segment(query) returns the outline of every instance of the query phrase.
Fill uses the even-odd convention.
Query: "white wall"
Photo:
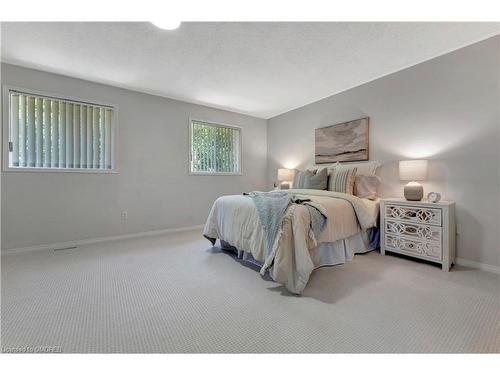
[[[214,201],[219,195],[266,188],[266,121],[261,119],[90,82],[2,63],[2,84],[10,85],[114,104],[118,106],[118,174],[36,173],[2,172],[2,205],[3,225],[2,248],[7,249],[60,242],[203,224]],[[188,116],[242,126],[243,147],[242,164],[243,176],[188,176]],[[128,221],[121,221],[121,210],[128,210]]]
[[[398,180],[397,161],[402,159],[419,158],[430,158],[429,180],[424,184],[425,191],[441,191],[445,199],[455,200],[457,205],[457,221],[462,230],[457,239],[458,257],[500,267],[500,219],[499,90],[500,36],[484,41],[297,109],[268,120],[268,188],[276,177],[276,168],[281,166],[302,168],[314,163],[314,129],[366,116],[370,116],[370,159],[383,161],[381,196],[386,197],[402,196],[403,183]]]
[[[445,199],[457,200],[457,218],[462,231],[458,238],[458,256],[473,261],[499,266],[500,200],[499,66],[500,38],[495,37],[273,118],[267,121],[232,113],[2,63],[1,83],[113,103],[119,106],[119,173],[115,175],[2,172],[2,248],[4,249],[202,224],[214,199],[219,195],[272,187],[277,166],[302,167],[314,163],[314,128],[365,116],[371,117],[370,144],[370,158],[384,162],[382,196],[401,196],[403,184],[397,179],[397,160],[411,158],[427,158],[431,159],[429,181],[423,183],[427,191],[434,190],[442,192]],[[188,116],[243,126],[243,176],[214,177],[188,176]],[[128,210],[129,218],[124,223],[120,217],[121,210]]]

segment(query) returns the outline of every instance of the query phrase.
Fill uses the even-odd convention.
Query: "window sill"
[[[72,168],[22,168],[8,167],[3,169],[3,172],[12,173],[22,173],[26,172],[31,173],[35,172],[36,173],[72,173],[93,174],[116,174],[119,172],[115,169],[111,170],[99,170]]]
[[[242,174],[243,173],[238,173],[220,172],[189,172],[188,174],[191,176],[241,176]]]

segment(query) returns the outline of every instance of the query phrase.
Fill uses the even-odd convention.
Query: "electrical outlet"
[[[121,214],[121,218],[123,221],[127,220],[128,216],[128,212],[126,211],[122,211]]]

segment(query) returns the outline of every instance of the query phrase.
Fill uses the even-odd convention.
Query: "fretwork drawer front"
[[[405,237],[412,240],[419,241],[432,242],[440,246],[442,239],[442,228],[437,226],[409,223],[408,222],[386,219],[385,224],[385,233],[389,235],[400,236]]]
[[[442,226],[442,214],[441,209],[437,208],[421,207],[387,204],[385,207],[385,214],[384,216],[388,219],[393,219],[416,223],[433,225]]]
[[[442,271],[448,271],[455,260],[455,202],[449,201],[440,201],[435,203],[426,201],[410,201],[400,198],[382,199],[380,209],[381,227],[380,248],[383,255],[386,250],[393,253],[397,253],[441,264]]]
[[[391,251],[415,256],[433,261],[442,261],[442,249],[441,244],[430,242],[425,242],[388,234],[386,234],[384,241],[385,249]]]

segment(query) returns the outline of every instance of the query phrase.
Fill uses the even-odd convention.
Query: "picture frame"
[[[369,117],[365,117],[324,127],[315,129],[315,164],[322,164],[340,162],[369,161]]]

